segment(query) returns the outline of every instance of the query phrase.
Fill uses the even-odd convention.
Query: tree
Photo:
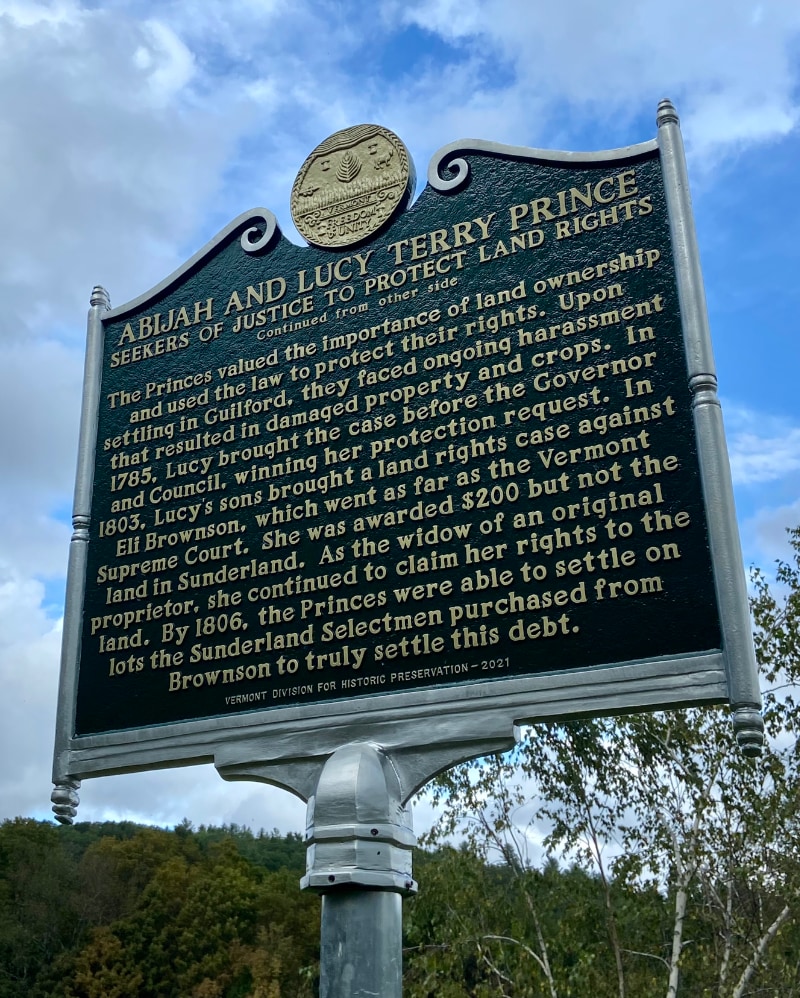
[[[297,882],[302,868],[298,836],[257,835],[240,828],[193,830],[187,822],[172,831],[111,823],[60,830],[47,823],[19,819],[0,823],[0,998],[148,998],[311,998],[318,973],[319,900],[300,893]]]
[[[784,729],[796,742],[800,723],[796,692],[800,679],[800,528],[793,528],[788,534],[792,555],[791,561],[778,561],[772,586],[762,570],[755,568],[750,572],[754,590],[751,606],[755,622],[754,639],[757,659],[767,685],[764,696],[766,717],[774,716],[773,725]]]
[[[608,993],[606,967],[595,955],[603,937],[602,903],[594,879],[577,866],[562,870],[555,862],[545,863],[541,869],[486,862],[465,842],[457,850],[446,846],[421,857],[417,867],[422,890],[418,896],[406,903],[405,958],[405,992],[408,998],[469,998],[502,995],[551,997],[557,995],[603,996]],[[645,903],[639,906],[639,918],[645,917]]]
[[[0,824],[0,997],[9,998],[26,995],[42,966],[47,964],[63,949],[76,941],[83,927],[80,913],[75,903],[77,879],[75,868],[54,827],[31,820],[18,818]]]
[[[793,694],[800,664],[800,531],[791,532],[794,564],[778,564],[776,593],[761,573],[754,573],[756,646],[767,689],[765,704],[767,747],[761,760],[747,760],[736,750],[726,710],[707,708],[537,726],[512,753],[458,767],[439,779],[433,793],[443,815],[427,841],[437,845],[459,830],[475,858],[500,861],[514,881],[515,907],[530,913],[514,934],[503,928],[502,910],[484,902],[466,934],[476,955],[496,968],[496,982],[489,994],[540,994],[555,998],[571,994],[626,996],[659,993],[745,998],[758,984],[776,994],[796,994],[797,957],[781,942],[795,933],[800,901],[797,728],[799,723]],[[542,894],[532,872],[542,873],[550,860],[582,870],[589,877],[605,940],[590,935],[575,941],[574,957],[591,951],[594,969],[602,965],[602,978],[576,986],[575,969],[563,951],[564,921],[554,928],[546,908],[552,897]],[[587,896],[577,894],[566,915],[570,923],[582,923]],[[508,954],[515,950],[528,953],[531,971],[524,976]]]

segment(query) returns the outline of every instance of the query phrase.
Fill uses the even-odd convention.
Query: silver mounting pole
[[[73,732],[80,636],[90,523],[104,340],[102,320],[104,313],[110,309],[110,298],[105,288],[97,284],[92,291],[88,317],[82,406],[76,478],[73,507],[73,533],[70,544],[66,586],[59,693],[59,709],[57,719],[53,774],[52,809],[58,822],[72,825],[77,813],[81,782],[70,774],[69,765],[64,758]]]
[[[334,752],[323,766],[314,796],[309,799],[307,825],[307,872],[300,887],[322,894],[320,998],[402,998],[402,897],[416,892],[417,887],[411,875],[414,838],[409,808],[402,803],[400,780],[389,756],[377,745],[366,743],[348,744]]]

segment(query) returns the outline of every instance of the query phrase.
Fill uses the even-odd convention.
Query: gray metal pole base
[[[411,873],[411,851],[414,841],[409,808],[403,805],[399,777],[388,755],[378,746],[367,742],[342,746],[327,760],[320,775],[315,795],[309,799],[307,826],[307,873],[300,886],[322,894],[320,998],[402,998],[402,896],[417,891]]]
[[[348,891],[323,896],[322,901],[320,998],[402,998],[402,898],[398,893],[385,891]]]

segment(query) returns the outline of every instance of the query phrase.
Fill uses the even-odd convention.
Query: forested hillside
[[[298,891],[298,880],[304,867],[305,850],[299,836],[255,835],[242,828],[202,828],[194,832],[187,824],[170,831],[125,824],[78,824],[68,829],[18,818],[0,827],[0,997],[53,996],[96,998],[134,998],[138,996],[298,996],[314,994],[319,928],[319,901]]]
[[[19,818],[0,825],[0,998],[313,998],[318,988],[319,900],[297,889],[305,862],[300,836],[255,835],[241,828],[155,829],[123,823],[79,824],[70,829]],[[654,884],[636,886],[622,868],[609,883],[577,864],[564,869],[552,860],[539,869],[521,864],[510,852],[502,862],[487,862],[479,845],[417,851],[416,872],[422,886],[418,897],[405,902],[405,995],[409,998],[608,998],[665,994],[674,927],[674,898]],[[697,878],[686,917],[679,995],[737,995],[732,987],[719,991],[720,922]],[[738,995],[799,996],[800,935],[793,920],[784,926],[752,985]],[[735,915],[755,930],[784,906],[784,894],[756,893],[744,876],[733,888]],[[615,945],[624,966],[625,990],[620,992]]]

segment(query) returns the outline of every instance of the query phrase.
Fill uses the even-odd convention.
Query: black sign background
[[[466,185],[446,196],[427,187],[415,205],[370,242],[342,252],[299,247],[280,237],[261,254],[246,254],[234,233],[179,283],[134,312],[107,320],[75,733],[87,734],[312,701],[338,702],[344,712],[351,697],[683,654],[721,647],[659,156],[567,167],[472,151]],[[273,305],[311,297],[312,309],[297,317],[258,315],[264,304],[241,309],[248,287],[279,289],[283,277],[287,290]],[[392,332],[391,322],[439,309],[442,318],[414,330]],[[290,450],[229,463],[231,452],[280,443]],[[331,338],[381,326],[349,347],[331,347]],[[443,437],[387,446],[387,441],[438,428]],[[393,415],[396,425],[363,433],[363,419]],[[312,283],[340,261],[341,279],[303,292]],[[138,338],[157,313],[173,331]],[[270,429],[270,417],[291,419],[305,411],[306,424]],[[270,491],[295,484],[315,490],[270,500]],[[387,381],[358,386],[358,372],[385,371]],[[384,350],[346,368],[340,358],[377,347]],[[315,326],[277,333],[286,323],[324,316]],[[531,408],[561,401],[562,412],[533,415]],[[178,486],[196,494],[164,500],[162,490]],[[614,510],[613,495],[635,496],[633,507]],[[415,397],[373,399],[414,386]],[[327,421],[309,416],[339,402]],[[272,475],[290,457],[296,471]],[[288,505],[304,514],[280,523]],[[336,367],[319,375],[316,363]]]

